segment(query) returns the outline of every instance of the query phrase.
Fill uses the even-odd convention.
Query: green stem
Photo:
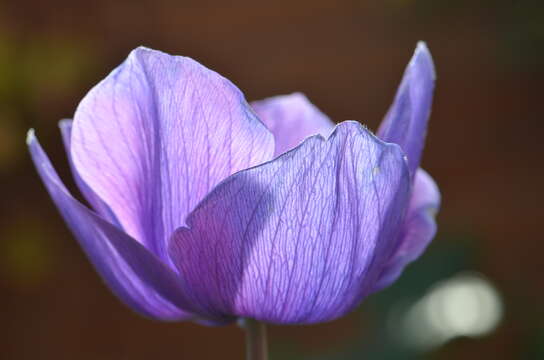
[[[246,360],[268,360],[268,349],[267,342],[266,325],[263,323],[253,319],[243,319],[242,325],[246,332]]]

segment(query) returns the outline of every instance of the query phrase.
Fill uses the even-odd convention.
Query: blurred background
[[[55,210],[30,161],[24,141],[27,129],[33,126],[63,179],[73,188],[57,125],[59,119],[70,117],[84,94],[124,59],[133,47],[144,45],[175,54],[191,56],[230,79],[242,89],[249,100],[300,90],[336,122],[353,118],[375,129],[391,102],[400,78],[418,40],[425,40],[433,53],[438,73],[436,95],[423,164],[440,185],[443,196],[438,235],[424,256],[409,268],[394,286],[366,300],[358,310],[337,322],[312,326],[270,327],[271,359],[544,359],[544,244],[541,230],[544,175],[541,142],[544,125],[541,89],[544,77],[544,3],[540,0],[429,0],[271,1],[144,0],[136,1],[0,1],[0,176],[2,187],[0,210],[0,359],[243,359],[243,333],[235,326],[208,328],[188,323],[164,324],[140,318],[121,304],[102,284]]]

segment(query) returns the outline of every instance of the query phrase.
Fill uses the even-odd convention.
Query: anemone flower
[[[240,90],[229,81],[190,58],[171,55],[141,47],[132,51],[127,60],[87,93],[79,105],[72,120],[61,120],[60,127],[75,180],[90,207],[76,200],[63,185],[31,129],[27,140],[36,168],[59,211],[103,280],[124,303],[143,316],[166,321],[191,320],[206,324],[223,324],[239,319],[248,319],[248,329],[262,329],[262,323],[287,324],[309,324],[333,320],[354,309],[366,296],[393,283],[408,263],[418,258],[437,230],[433,217],[439,205],[439,191],[430,176],[419,168],[432,98],[435,76],[431,56],[423,42],[419,44],[406,70],[397,95],[376,136],[357,122],[348,121],[335,125],[301,94],[278,96],[248,104]]]

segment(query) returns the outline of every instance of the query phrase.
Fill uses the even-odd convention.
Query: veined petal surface
[[[61,131],[62,137],[71,171],[75,182],[84,197],[98,214],[111,223],[119,227],[120,225],[108,205],[103,202],[85,182],[81,178],[74,167],[71,155],[71,134],[73,121],[70,119],[64,119],[59,122],[59,127]]]
[[[217,186],[188,217],[187,226],[177,230],[172,237],[170,247],[171,256],[187,286],[187,292],[194,304],[199,304],[199,311],[213,317],[223,313],[275,323],[312,323],[332,320],[353,309],[371,290],[385,263],[391,256],[408,203],[410,187],[409,171],[403,154],[397,145],[383,143],[358,123],[343,122],[326,141],[320,136],[309,137],[298,147],[265,164],[236,173]]]
[[[258,101],[251,102],[251,105],[259,117],[273,134],[275,139],[275,157],[293,148],[298,145],[306,138],[313,135],[320,134],[327,138],[333,130],[335,124],[301,93],[292,93],[294,94],[277,96]]]
[[[169,268],[162,263],[151,253],[129,236],[87,208],[71,196],[61,181],[31,130],[27,140],[33,161],[40,176],[59,211],[73,233],[98,272],[109,287],[122,301],[139,313],[145,316],[161,320],[184,320],[195,317],[182,309],[188,306],[180,286],[179,277]]]
[[[426,136],[427,125],[430,114],[436,75],[431,55],[425,44],[419,43],[411,60],[408,65],[394,100],[379,129],[377,135],[384,141],[398,144],[406,153],[412,177],[419,166]]]
[[[435,220],[435,216],[440,206],[440,194],[437,186],[428,173],[421,169],[418,169],[415,176],[413,189],[408,211],[403,228],[399,236],[398,248],[394,253],[377,282],[373,291],[378,291],[390,285],[399,277],[406,265],[418,258],[423,252],[435,235],[437,227]]]
[[[131,53],[126,61],[89,92],[79,105],[74,118],[71,141],[71,154],[76,171],[83,180],[112,210],[123,228],[132,236],[165,261],[169,261],[166,251],[167,240],[173,230],[182,225],[187,215],[202,198],[219,182],[234,172],[270,160],[274,151],[273,136],[256,117],[241,93],[231,82],[189,58],[170,55],[144,48],[138,48]]]

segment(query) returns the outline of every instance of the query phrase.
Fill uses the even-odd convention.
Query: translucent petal
[[[71,155],[78,174],[89,187],[111,208],[121,225],[129,234],[168,263],[165,244],[172,231],[183,224],[186,216],[202,198],[219,182],[234,172],[264,162],[272,157],[274,151],[273,136],[256,117],[241,93],[231,82],[189,58],[174,56],[144,48],[138,48],[131,53],[126,61],[89,92],[79,105],[74,118],[71,141]]]
[[[401,150],[397,145],[383,143],[356,122],[346,122],[339,125],[327,141],[320,136],[310,137],[298,147],[265,164],[234,174],[216,187],[188,217],[188,226],[174,232],[170,246],[171,256],[181,275],[187,283],[187,292],[202,313],[207,313],[212,317],[223,314],[254,318],[273,323],[311,323],[332,320],[353,309],[372,288],[384,264],[390,257],[407,207],[410,187],[409,172]]]

